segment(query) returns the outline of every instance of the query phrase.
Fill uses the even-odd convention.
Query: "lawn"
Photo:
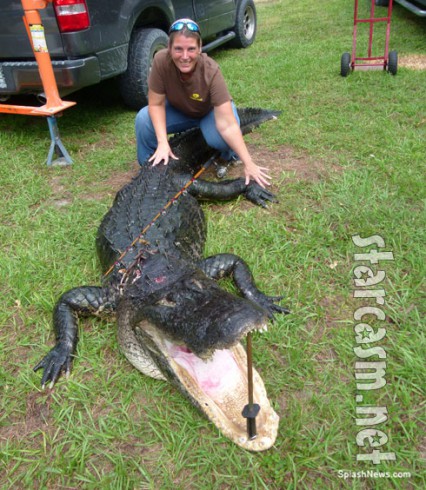
[[[117,344],[115,322],[96,319],[81,320],[78,349],[70,379],[61,378],[52,390],[40,388],[40,374],[31,370],[54,343],[51,321],[53,307],[61,292],[83,284],[100,284],[100,270],[93,245],[97,228],[118,189],[137,172],[133,112],[121,105],[114,80],[67,97],[78,102],[58,119],[61,138],[74,161],[72,166],[48,168],[45,164],[50,142],[47,124],[42,118],[0,115],[0,173],[2,196],[0,215],[0,391],[0,488],[74,489],[359,489],[425,489],[425,333],[424,329],[426,102],[426,22],[397,5],[394,9],[390,47],[399,51],[400,63],[397,76],[379,71],[355,71],[346,78],[340,76],[340,56],[352,46],[353,2],[334,0],[278,0],[257,2],[259,26],[256,43],[247,50],[218,49],[211,54],[220,64],[237,105],[282,110],[279,120],[267,123],[245,138],[257,162],[270,167],[278,202],[265,210],[243,201],[203,204],[208,223],[207,255],[228,251],[242,256],[250,266],[260,289],[271,295],[282,295],[292,314],[277,318],[265,334],[253,335],[254,362],[265,383],[271,401],[281,420],[275,447],[263,453],[247,453],[226,439],[168,384],[144,377],[128,363]],[[374,43],[383,51],[379,36]]]

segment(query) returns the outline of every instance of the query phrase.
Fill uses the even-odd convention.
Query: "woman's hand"
[[[247,186],[250,182],[250,180],[253,180],[263,188],[270,185],[269,181],[271,178],[268,173],[268,169],[264,167],[260,167],[255,164],[250,160],[249,162],[244,164],[245,179],[245,183]]]
[[[153,167],[163,162],[166,166],[171,158],[178,160],[178,158],[172,151],[168,143],[159,144],[154,154],[150,157],[148,161],[152,162]]]

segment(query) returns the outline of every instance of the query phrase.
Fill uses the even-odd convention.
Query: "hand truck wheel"
[[[351,67],[351,56],[349,52],[344,52],[341,58],[341,68],[340,72],[341,76],[346,77],[350,73]]]
[[[387,69],[389,73],[393,74],[391,75],[396,75],[397,71],[398,60],[398,56],[397,51],[390,51],[389,53]]]

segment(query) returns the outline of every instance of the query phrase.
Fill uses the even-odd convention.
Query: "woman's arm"
[[[244,165],[245,177],[245,182],[247,186],[251,179],[255,181],[261,186],[270,185],[269,181],[271,177],[267,174],[267,168],[257,166],[253,161],[245,143],[241,130],[233,112],[231,102],[229,101],[214,108],[216,126],[222,137],[229,146],[238,156]]]
[[[148,109],[154,128],[157,139],[157,148],[153,155],[148,159],[154,166],[163,161],[165,166],[167,165],[170,157],[174,159],[178,159],[172,151],[168,142],[168,138],[166,124],[166,113],[165,108],[166,96],[163,94],[158,94],[149,89],[148,94]]]

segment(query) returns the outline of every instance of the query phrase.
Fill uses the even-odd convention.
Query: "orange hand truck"
[[[359,0],[355,0],[354,11],[354,21],[353,36],[352,55],[348,52],[343,53],[341,60],[341,69],[340,73],[344,78],[352,71],[356,69],[366,70],[373,69],[381,69],[387,71],[393,75],[396,75],[397,71],[398,58],[397,51],[389,51],[390,28],[393,4],[393,0],[371,0],[370,13],[370,18],[359,18]],[[386,28],[384,54],[383,56],[373,56],[372,51],[374,26],[379,23],[386,23]],[[367,56],[363,57],[357,56],[357,37],[359,24],[369,24]],[[383,6],[387,6],[387,16],[376,17],[375,10],[375,5]]]

